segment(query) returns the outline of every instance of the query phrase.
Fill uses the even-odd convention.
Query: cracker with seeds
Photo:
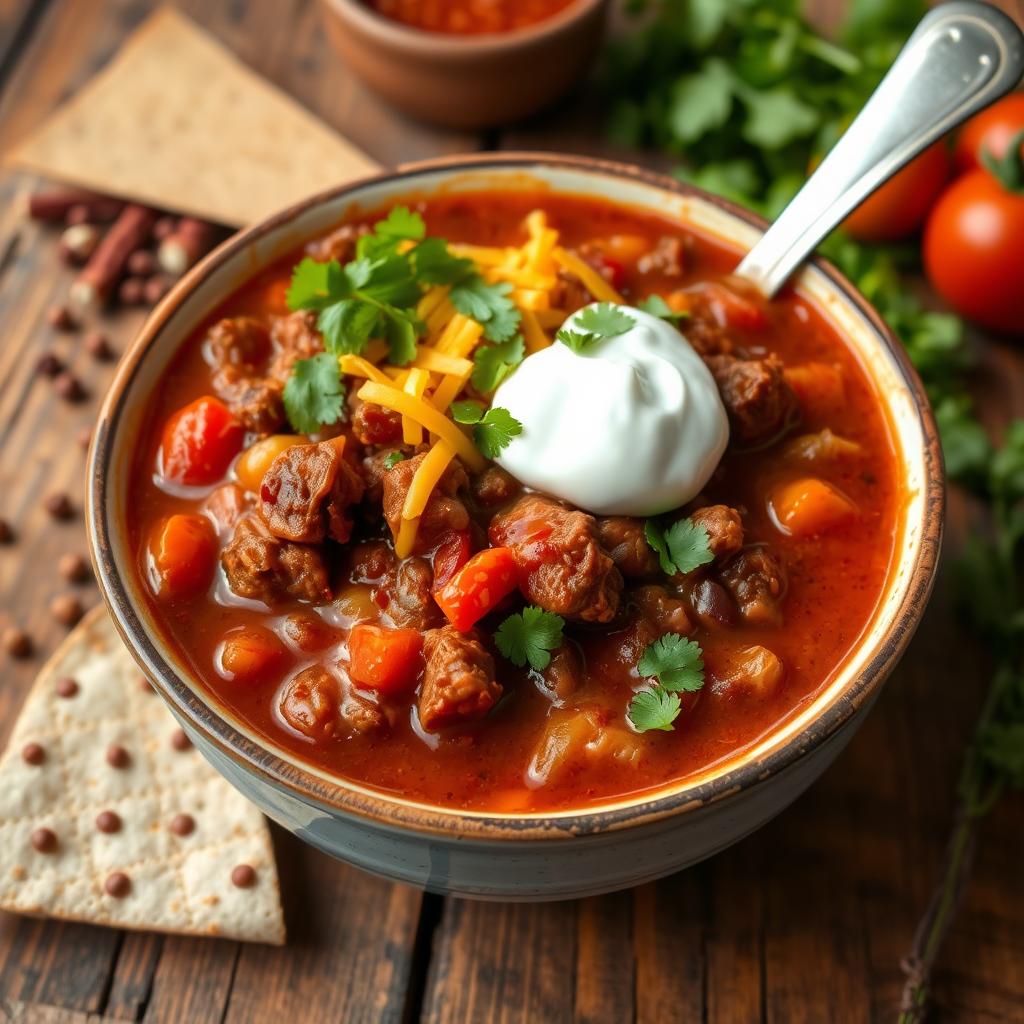
[[[285,940],[277,873],[268,827],[264,817],[206,763],[128,656],[104,609],[96,608],[72,631],[36,678],[0,763],[0,909],[126,928],[222,937],[278,944]]]

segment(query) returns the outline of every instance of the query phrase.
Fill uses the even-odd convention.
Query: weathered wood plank
[[[145,1024],[177,1024],[186,1020],[192,1024],[221,1024],[227,1010],[240,944],[224,940],[167,936],[164,941],[153,980],[152,994],[143,1017]]]
[[[105,1015],[109,1018],[135,1021],[141,1018],[150,1000],[155,972],[162,952],[164,936],[154,933],[126,932],[116,961],[104,1010]]]
[[[575,1020],[583,1024],[596,1024],[607,1021],[626,1021],[632,1019],[635,1011],[635,966],[632,957],[623,956],[623,951],[632,948],[633,914],[633,895],[629,891],[581,901],[577,909],[577,937],[575,975]]]

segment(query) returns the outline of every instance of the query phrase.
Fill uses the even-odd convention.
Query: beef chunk
[[[581,657],[576,648],[571,642],[566,642],[552,656],[550,661],[541,674],[544,681],[544,686],[552,700],[560,704],[568,700],[583,684],[583,665]]]
[[[388,724],[386,716],[381,708],[366,698],[358,694],[350,693],[340,707],[339,712],[342,721],[349,732],[359,735],[368,735],[384,731]]]
[[[355,583],[378,583],[395,570],[396,558],[393,551],[384,540],[364,541],[350,548],[350,580]]]
[[[283,426],[286,420],[283,398],[283,384],[275,380],[259,376],[244,375],[232,365],[217,372],[213,379],[214,387],[218,394],[228,405],[234,415],[246,429],[262,436],[273,434]]]
[[[705,360],[715,379],[730,420],[733,440],[747,445],[768,440],[780,433],[789,422],[795,418],[798,410],[796,396],[784,377],[782,361],[773,355],[763,359],[739,359],[729,355],[712,355]]]
[[[365,485],[364,500],[369,505],[380,506],[383,501],[383,482],[385,474],[389,471],[387,463],[389,459],[397,453],[405,458],[411,457],[412,448],[408,446],[390,446],[376,451],[364,457],[362,464],[362,473]]]
[[[367,403],[357,398],[353,392],[349,401],[350,420],[353,433],[360,443],[368,446],[385,445],[397,445],[403,437],[401,415],[395,411],[373,403]]]
[[[659,565],[657,556],[646,540],[643,521],[632,517],[617,516],[597,518],[597,530],[601,545],[626,579],[649,579],[658,575]]]
[[[717,654],[712,690],[717,695],[728,695],[761,700],[768,700],[780,691],[785,673],[785,667],[777,655],[763,646],[756,645],[736,650],[728,650]]]
[[[737,617],[736,608],[728,592],[723,585],[716,580],[704,577],[697,580],[689,590],[689,601],[693,613],[701,625],[708,630],[728,628],[734,625]]]
[[[335,260],[342,264],[349,262],[355,257],[357,240],[361,237],[370,233],[372,229],[367,225],[344,225],[322,238],[310,242],[305,249],[306,254],[320,262]]]
[[[684,600],[670,593],[666,588],[658,585],[645,585],[632,590],[629,595],[642,616],[654,627],[652,638],[667,632],[671,632],[686,635],[692,632],[692,626]]]
[[[490,524],[489,537],[492,545],[513,547],[521,570],[520,588],[527,600],[549,611],[575,620],[606,623],[612,620],[617,612],[623,584],[622,576],[598,542],[597,530],[593,517],[536,494],[526,494],[507,511],[495,517]]]
[[[421,553],[430,550],[447,531],[466,529],[469,525],[469,514],[459,495],[468,488],[468,477],[462,463],[454,458],[434,489],[420,518],[415,551]],[[398,463],[384,475],[383,498],[384,514],[393,535],[397,536],[400,526],[402,509],[414,476],[426,455],[422,454]]]
[[[271,353],[271,339],[269,329],[259,320],[250,316],[220,319],[210,330],[204,342],[205,357],[215,369],[231,366],[251,371],[265,361]]]
[[[656,273],[671,277],[677,277],[682,275],[684,268],[684,245],[681,239],[671,236],[662,236],[651,251],[641,257],[637,263],[637,269],[641,274]]]
[[[324,742],[337,735],[339,728],[340,683],[337,679],[320,666],[312,666],[295,675],[286,685],[280,699],[279,710],[282,717],[295,730],[315,741]]]
[[[331,591],[322,551],[319,547],[285,541],[271,534],[265,522],[258,513],[250,513],[238,522],[231,541],[222,552],[221,561],[231,590],[242,597],[262,601],[269,605],[291,598],[317,603],[331,600]]]
[[[501,696],[502,688],[496,681],[493,658],[483,647],[475,630],[463,634],[450,625],[428,631],[424,639],[425,671],[418,702],[420,723],[429,732],[449,726],[478,719],[487,714]]]
[[[323,351],[323,339],[316,327],[317,313],[310,311],[299,311],[275,320],[271,331],[274,353],[268,372],[269,377],[282,383],[286,382],[294,365],[298,360],[307,359]]]
[[[413,557],[404,560],[383,580],[389,597],[385,610],[396,626],[424,630],[443,622],[443,616],[433,597],[433,570],[425,558]]]
[[[725,505],[712,505],[698,509],[689,517],[693,523],[704,527],[708,533],[710,550],[716,559],[723,560],[737,551],[743,546],[744,534],[741,518],[737,510]]]
[[[498,465],[489,465],[480,473],[474,476],[471,481],[472,492],[478,504],[486,508],[490,508],[510,502],[521,489],[519,484],[512,475]]]
[[[251,510],[252,497],[236,483],[228,483],[219,487],[210,494],[203,506],[205,512],[213,519],[219,535],[223,536],[231,534],[242,517]]]
[[[782,620],[781,603],[785,594],[786,584],[783,563],[767,546],[747,548],[729,561],[721,570],[719,575],[722,583],[734,600],[742,618],[748,623],[756,625],[780,625]]]
[[[328,536],[341,543],[347,542],[351,536],[352,520],[346,513],[348,508],[362,499],[364,487],[361,476],[343,456],[343,448],[335,439],[318,443],[293,446],[280,453],[268,469],[261,486],[261,509],[271,532],[281,539],[303,543],[320,543]]]

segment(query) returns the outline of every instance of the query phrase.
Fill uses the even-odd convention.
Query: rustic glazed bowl
[[[877,612],[850,658],[816,694],[752,746],[652,795],[615,800],[577,812],[507,815],[447,810],[347,782],[299,760],[245,725],[193,676],[150,613],[125,528],[132,454],[151,394],[180,345],[225,297],[279,257],[358,211],[418,196],[478,189],[533,189],[596,196],[668,216],[745,250],[760,236],[765,222],[724,200],[636,168],[569,157],[509,154],[476,156],[417,165],[315,196],[230,239],[183,279],[158,307],[123,360],[104,404],[90,455],[88,507],[91,548],[103,594],[129,649],[208,761],[272,818],[314,846],[369,871],[437,891],[494,899],[549,899],[585,896],[645,882],[706,858],[762,825],[798,796],[831,762],[856,730],[918,625],[932,585],[942,530],[943,472],[937,433],[922,387],[900,347],[871,306],[829,265],[815,260],[800,273],[797,286],[837,325],[869,375],[886,410],[907,494],[894,563]]]
[[[382,17],[359,0],[321,0],[321,8],[330,40],[346,65],[394,106],[423,121],[454,128],[471,129],[510,123],[541,110],[581,79],[599,47],[609,0],[577,0],[550,19],[507,33],[459,36],[423,31]]]

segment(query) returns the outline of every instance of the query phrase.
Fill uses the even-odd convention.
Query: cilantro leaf
[[[552,651],[561,646],[564,621],[560,616],[535,606],[528,606],[520,613],[511,615],[502,622],[495,634],[495,643],[502,655],[520,668],[528,664],[535,670],[542,670],[549,664]]]
[[[400,450],[396,449],[388,453],[383,460],[383,464],[386,470],[392,469],[400,462],[405,460],[406,458],[405,454]]]
[[[290,310],[311,309],[319,309],[332,301],[333,284],[340,275],[340,266],[336,261],[320,262],[306,256],[293,270],[291,281],[286,293],[286,302]]]
[[[474,266],[471,260],[453,255],[448,248],[447,243],[444,239],[431,237],[423,240],[413,249],[411,254],[416,270],[416,276],[421,282],[431,285],[453,284],[475,273]]]
[[[468,425],[479,424],[484,414],[482,406],[479,403],[471,401],[461,401],[459,402],[453,402],[450,407],[452,417],[456,423]]]
[[[645,525],[645,537],[649,545],[658,555],[661,568],[667,575],[686,574],[713,560],[714,556],[710,548],[710,538],[706,527],[687,518],[678,521],[664,531],[651,519]]]
[[[581,328],[577,330],[564,327],[557,332],[556,339],[578,354],[585,354],[587,350],[606,339],[626,332],[635,324],[635,320],[623,310],[610,303],[600,303],[586,307],[571,318],[572,328]]]
[[[474,367],[470,381],[480,394],[487,394],[495,390],[502,381],[522,362],[525,352],[523,338],[518,335],[507,342],[478,347],[473,357]]]
[[[404,366],[415,358],[417,337],[423,328],[413,310],[405,311],[389,305],[382,309],[385,320],[385,334],[389,347],[389,362],[395,366]]]
[[[335,423],[341,417],[345,390],[340,378],[340,372],[337,356],[327,353],[321,353],[308,359],[298,360],[294,365],[284,388],[283,397],[285,408],[289,421],[298,432],[306,434],[314,433],[323,425]]]
[[[677,80],[672,90],[668,116],[668,125],[675,139],[682,143],[691,143],[705,135],[709,130],[721,128],[728,120],[732,109],[735,84],[735,76],[725,61],[718,58],[708,59],[701,69]]]
[[[600,336],[590,333],[577,332],[562,328],[556,334],[556,341],[560,341],[577,354],[583,354],[592,347],[603,340]]]
[[[656,640],[645,649],[638,663],[638,672],[643,676],[656,678],[662,687],[671,692],[698,692],[704,684],[704,667],[702,650],[699,644],[675,633],[668,633]]]
[[[336,355],[349,353],[357,354],[363,351],[369,339],[379,327],[380,314],[378,308],[350,297],[325,307],[320,311],[317,321],[318,330],[323,334],[325,350]]]
[[[628,718],[635,729],[641,733],[652,730],[673,731],[673,723],[680,713],[681,703],[679,696],[658,686],[636,692],[629,705]]]
[[[522,433],[522,424],[517,420],[504,408],[491,407],[482,417],[474,428],[474,442],[482,454],[489,459],[494,459],[502,449],[508,445],[513,437]]]
[[[672,309],[660,295],[652,294],[639,302],[636,307],[641,311],[676,324],[681,319],[688,318],[690,314],[686,311],[678,312]]]
[[[466,317],[475,320],[483,326],[485,339],[502,343],[512,338],[518,329],[521,317],[519,311],[508,296],[513,286],[508,282],[487,283],[477,274],[472,274],[452,286],[449,298],[455,308]]]
[[[400,241],[405,240],[419,241],[425,238],[426,232],[426,227],[422,217],[418,213],[411,211],[406,206],[396,206],[391,209],[386,218],[374,224],[374,233],[381,237],[396,239]]]

